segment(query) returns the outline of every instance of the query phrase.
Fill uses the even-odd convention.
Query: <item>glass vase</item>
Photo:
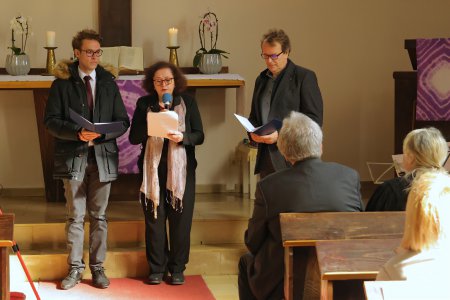
[[[222,68],[222,64],[221,55],[219,54],[202,54],[202,56],[200,60],[199,69],[201,73],[206,74],[215,74],[219,73]]]
[[[6,58],[5,67],[6,70],[8,74],[16,76],[21,75],[26,75],[29,73],[31,66],[30,68],[29,56],[25,54],[21,55],[8,54]]]

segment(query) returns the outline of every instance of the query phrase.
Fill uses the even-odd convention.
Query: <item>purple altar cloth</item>
[[[450,39],[417,39],[416,43],[417,63],[417,76],[418,74],[417,87],[416,121],[446,121],[450,120]]]
[[[141,149],[140,145],[131,145],[128,139],[129,133],[129,129],[125,134],[118,138],[117,141],[119,149],[119,174],[135,174],[139,173],[137,162]],[[129,117],[131,121],[135,108],[136,104],[138,98],[147,94],[147,93],[141,86],[142,80],[115,80],[118,86],[127,111]]]

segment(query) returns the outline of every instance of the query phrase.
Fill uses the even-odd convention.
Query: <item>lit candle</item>
[[[55,31],[47,31],[46,34],[46,46],[49,47],[55,47]]]
[[[174,47],[178,46],[177,37],[178,29],[176,28],[170,28],[168,32],[168,46],[170,47]]]

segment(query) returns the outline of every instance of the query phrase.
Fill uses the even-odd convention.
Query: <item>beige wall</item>
[[[394,90],[393,71],[411,70],[407,52],[403,48],[403,39],[425,37],[450,37],[450,2],[445,0],[390,0],[368,1],[349,0],[339,1],[251,1],[183,0],[161,1],[133,0],[133,45],[144,47],[144,58],[147,65],[160,59],[168,59],[167,28],[178,27],[180,48],[178,53],[181,66],[190,66],[195,50],[199,48],[197,26],[201,15],[209,9],[217,13],[220,23],[218,48],[231,52],[230,59],[224,61],[232,73],[240,73],[246,80],[246,115],[249,111],[254,80],[265,64],[259,57],[259,39],[268,28],[277,27],[285,29],[290,36],[293,48],[291,58],[297,63],[316,71],[324,100],[324,159],[349,165],[359,171],[363,180],[369,180],[365,161],[389,161],[393,148],[393,112]],[[0,12],[0,67],[3,67],[9,44],[9,21],[18,11],[33,18],[34,36],[30,39],[27,51],[31,55],[32,67],[45,67],[45,30],[55,30],[58,48],[56,52],[58,60],[71,55],[70,39],[78,29],[89,27],[97,28],[97,1],[15,0],[2,0]],[[31,92],[21,91],[0,91],[0,183],[9,188],[24,187],[43,187],[43,182],[33,104]],[[206,137],[205,144],[197,149],[199,165],[197,175],[198,183],[203,185],[216,184],[226,185],[230,188],[239,181],[238,165],[234,158],[235,145],[246,135],[234,119],[234,90],[199,90],[197,97],[204,122]]]

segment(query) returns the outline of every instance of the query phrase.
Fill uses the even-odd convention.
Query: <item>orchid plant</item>
[[[19,16],[15,17],[10,21],[11,37],[12,45],[7,48],[11,49],[14,55],[26,55],[25,51],[27,43],[28,37],[32,34],[30,26],[31,17],[23,17],[20,13]],[[15,37],[15,33],[21,34],[21,48],[17,47],[15,43],[16,41]]]
[[[198,31],[201,47],[199,50],[197,50],[193,60],[194,67],[198,67],[200,61],[203,54],[219,54],[225,58],[229,58],[224,54],[229,54],[228,52],[221,50],[217,49],[216,46],[218,38],[218,29],[219,31],[218,23],[218,19],[215,13],[211,12],[207,12],[202,18],[199,24]],[[208,43],[209,45],[209,50],[206,49]]]

